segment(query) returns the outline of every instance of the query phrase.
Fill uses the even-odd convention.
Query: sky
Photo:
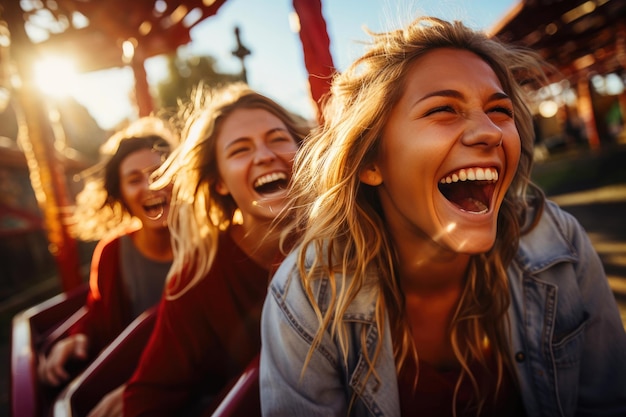
[[[242,43],[252,52],[245,60],[248,82],[253,89],[272,98],[290,110],[308,118],[313,118],[315,113],[308,91],[307,76],[299,36],[290,29],[289,17],[293,10],[292,0],[228,0],[218,11],[216,15],[206,19],[191,30],[192,42],[178,49],[180,55],[210,55],[218,60],[217,71],[234,73],[241,71],[241,62],[230,53],[237,47],[233,28],[239,26]],[[365,51],[362,42],[369,40],[363,26],[375,31],[380,31],[398,28],[410,22],[419,15],[431,15],[450,20],[461,20],[474,29],[488,30],[505,16],[521,0],[322,0],[323,14],[326,22],[331,44],[331,52],[335,67],[341,71]],[[132,72],[127,68],[85,74],[75,79],[73,94],[90,112],[102,128],[110,129],[124,119],[137,117],[128,99],[133,83]],[[165,75],[163,58],[155,57],[146,62],[149,84],[154,85]]]

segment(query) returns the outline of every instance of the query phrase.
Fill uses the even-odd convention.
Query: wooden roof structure
[[[135,98],[140,116],[147,115],[153,110],[153,101],[150,95],[144,65],[145,60],[153,56],[175,52],[178,47],[191,41],[190,32],[193,27],[207,18],[214,15],[227,0],[151,0],[147,1],[111,0],[57,0],[29,1],[0,0],[1,17],[12,25],[11,29],[14,46],[21,49],[22,60],[32,60],[42,56],[72,56],[78,72],[87,72],[130,65],[135,73]],[[30,33],[42,38],[31,41]],[[126,45],[132,45],[131,51],[124,50]]]
[[[579,76],[591,73],[605,74],[622,71],[626,68],[626,1],[620,0],[521,0],[509,13],[489,31],[491,35],[508,42],[529,47],[540,52],[546,60],[560,70],[565,77],[575,80]]]
[[[601,145],[601,138],[606,135],[606,127],[599,118],[603,118],[597,96],[594,92],[590,82],[595,75],[619,74],[623,80],[626,67],[626,0],[521,0],[498,24],[489,31],[490,35],[507,42],[531,48],[539,52],[545,60],[557,69],[556,73],[550,74],[554,82],[567,81],[576,92],[576,111],[584,126],[584,134],[590,147],[597,148]],[[626,94],[622,93],[617,97],[622,113],[626,114]]]
[[[135,77],[135,99],[139,116],[147,115],[154,111],[144,66],[145,60],[153,56],[175,52],[178,47],[191,42],[190,31],[195,25],[216,14],[226,0],[0,0],[0,88],[11,91],[24,117],[20,123],[22,134],[18,136],[28,163],[35,193],[44,216],[50,247],[57,262],[60,277],[65,291],[77,287],[81,282],[75,241],[68,234],[65,218],[71,205],[66,188],[64,165],[58,158],[54,146],[54,134],[47,111],[33,82],[33,62],[42,55],[69,54],[76,58],[77,69],[85,72],[128,65],[132,67]],[[311,97],[319,106],[321,97],[330,87],[330,79],[334,68],[329,48],[330,42],[321,10],[321,0],[293,0],[293,7],[300,20],[300,34],[305,64],[308,72]],[[21,81],[15,84],[11,72],[15,72]],[[33,39],[35,32],[43,39]]]
[[[123,60],[122,41],[127,40],[134,44],[135,52],[143,60],[156,55],[174,52],[178,47],[191,41],[190,30],[196,25],[216,13],[226,0],[161,0],[151,1],[109,0],[105,1],[89,0],[57,0],[53,1],[33,2],[33,9],[24,11],[26,23],[37,24],[39,15],[48,15],[54,18],[55,24],[47,28],[40,28],[49,31],[50,37],[37,45],[39,49],[48,53],[60,52],[72,54],[80,58],[80,71],[91,71],[127,65]],[[72,23],[78,21],[77,14],[85,18],[87,25],[76,27]]]

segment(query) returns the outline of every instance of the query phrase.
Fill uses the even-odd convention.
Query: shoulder
[[[272,278],[270,286],[273,295],[285,303],[295,306],[300,305],[310,304],[308,293],[309,292],[318,306],[323,304],[327,297],[325,289],[328,285],[329,281],[329,277],[325,276],[321,276],[311,281],[307,292],[303,279],[302,272],[310,269],[316,255],[314,248],[310,247],[307,249],[301,247],[297,247],[289,253],[277,269]],[[301,265],[301,256],[305,256],[303,265]],[[302,253],[305,249],[307,253]]]
[[[585,231],[576,218],[551,201],[546,201],[537,224],[533,229],[521,237],[517,257],[518,261],[528,270],[542,269],[551,264],[561,261],[574,262],[579,259],[581,246],[587,246],[587,240]]]
[[[97,246],[103,248],[115,247],[119,247],[120,244],[122,239],[127,234],[116,234],[114,235],[110,235],[105,237],[98,242]]]
[[[246,287],[248,291],[261,279],[266,290],[269,272],[253,261],[235,242],[226,231],[219,233],[216,240],[217,244],[215,255],[210,264],[201,277],[197,277],[197,266],[191,262],[185,265],[181,271],[172,274],[167,283],[168,291],[176,298],[186,299],[190,297],[198,297],[206,300],[206,294],[221,293],[227,289]],[[175,295],[181,293],[180,297]]]
[[[551,225],[559,229],[561,233],[570,238],[573,233],[578,233],[584,230],[576,218],[571,214],[559,206],[555,202],[548,200],[545,201],[543,215],[541,221]]]
[[[238,280],[242,281],[255,280],[260,276],[264,277],[266,285],[269,277],[269,271],[257,263],[245,252],[244,252],[227,231],[219,233],[218,240],[218,244],[215,257],[207,275],[223,274],[234,274]]]
[[[281,263],[271,279],[270,286],[270,290],[276,299],[286,302],[288,293],[290,302],[297,303],[306,299],[306,295],[303,287],[301,281],[297,266],[300,249],[295,249],[290,252]]]
[[[280,265],[272,279],[270,287],[270,293],[282,307],[300,311],[305,306],[312,306],[311,298],[322,314],[327,311],[329,305],[334,304],[333,295],[340,293],[342,288],[350,286],[353,276],[344,276],[335,273],[332,277],[326,276],[320,276],[310,282],[310,288],[305,288],[299,264],[303,249],[299,246],[289,254]],[[345,313],[344,319],[350,320],[355,317],[365,321],[373,320],[378,289],[375,284],[368,284],[363,286],[350,304]],[[316,255],[315,250],[310,247],[306,251],[306,255],[303,267],[305,271],[310,268]],[[377,282],[374,278],[367,282]]]
[[[98,242],[94,250],[92,263],[99,263],[102,258],[110,259],[113,257],[119,257],[119,253],[122,239],[125,234],[121,235],[117,234],[105,237]]]

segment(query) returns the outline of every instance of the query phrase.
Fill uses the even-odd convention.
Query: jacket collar
[[[516,260],[524,269],[532,273],[537,273],[557,263],[565,261],[571,262],[578,260],[578,254],[575,248],[566,237],[561,225],[556,219],[555,215],[556,205],[551,202],[546,202],[541,218],[537,225],[520,239]],[[534,212],[530,211],[528,216],[535,216]]]

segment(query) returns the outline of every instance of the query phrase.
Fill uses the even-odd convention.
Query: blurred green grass
[[[577,149],[552,155],[545,160],[534,163],[531,178],[536,184],[540,186],[547,195],[557,195],[610,185],[626,183],[626,144],[609,146],[596,150]]]

